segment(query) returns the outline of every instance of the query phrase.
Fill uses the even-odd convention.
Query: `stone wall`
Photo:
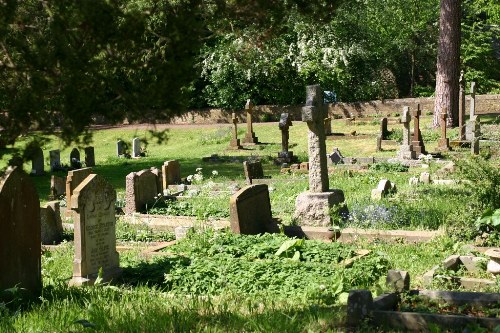
[[[434,97],[427,98],[412,98],[379,100],[366,102],[328,104],[328,111],[330,116],[340,118],[357,117],[386,116],[397,113],[401,114],[403,106],[408,106],[413,110],[419,102],[420,103],[423,115],[434,110]],[[226,124],[231,122],[231,115],[233,111],[213,108],[207,108],[189,112],[181,116],[173,118],[171,124]],[[260,105],[253,108],[254,121],[258,122],[267,121],[278,121],[281,113],[286,112],[292,115],[292,120],[299,121],[301,109],[302,105]],[[476,95],[476,114],[500,113],[500,94],[496,95]],[[242,110],[237,110],[237,116],[242,123],[244,121],[245,113],[242,106]],[[470,96],[466,95],[466,114],[469,115]]]

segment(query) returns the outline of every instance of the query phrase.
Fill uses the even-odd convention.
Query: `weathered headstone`
[[[44,173],[44,160],[43,151],[42,149],[38,147],[33,151],[32,160],[32,166],[31,175],[38,176],[43,175]]]
[[[62,221],[60,213],[60,206],[59,201],[49,201],[44,207],[40,207],[41,236],[41,240],[42,244],[50,245],[58,243],[62,241],[63,231]]]
[[[438,142],[438,150],[441,151],[450,151],[449,140],[446,136],[446,131],[447,123],[446,121],[447,117],[447,113],[442,113],[441,112],[440,117],[441,137]]]
[[[162,166],[162,187],[163,189],[167,189],[168,185],[179,184],[181,181],[180,163],[176,160],[168,160],[170,161],[165,161]]]
[[[376,147],[376,151],[382,151],[382,140],[383,140],[381,136],[379,135],[377,135]]]
[[[67,207],[69,207],[71,202],[71,197],[76,187],[86,178],[92,173],[92,168],[83,168],[81,169],[69,171],[66,180],[66,197]],[[66,217],[71,217],[72,213],[71,209],[67,208],[65,214]]]
[[[280,117],[279,128],[281,132],[282,142],[282,151],[278,153],[278,157],[277,161],[280,163],[291,163],[294,159],[293,152],[289,150],[289,127],[293,125],[291,119],[290,115],[287,113],[282,113]]]
[[[389,270],[386,279],[386,286],[392,291],[401,293],[402,292],[409,291],[410,287],[410,277],[408,272],[406,271],[394,270]]]
[[[66,191],[66,181],[65,177],[60,177],[53,175],[51,176],[50,191],[50,196],[49,196],[51,200],[55,200],[59,199],[62,195],[65,195]]]
[[[259,144],[258,139],[255,135],[254,131],[253,130],[253,121],[252,117],[253,109],[253,104],[250,99],[248,99],[245,106],[246,113],[247,131],[246,135],[243,139],[242,143],[247,144],[253,145],[254,144]]]
[[[247,184],[251,185],[252,183],[252,179],[260,179],[264,178],[263,170],[262,165],[260,161],[245,161],[243,162],[244,172]]]
[[[81,168],[81,164],[80,153],[78,149],[74,147],[70,153],[70,163],[71,167],[76,169]]]
[[[125,146],[125,142],[121,140],[118,140],[116,144],[117,156],[118,157],[119,157],[125,154],[125,150],[126,150]]]
[[[460,129],[459,139],[460,141],[464,141],[466,140],[465,131],[465,84],[464,71],[462,70],[460,75],[459,84],[459,131]]]
[[[38,295],[42,287],[41,268],[41,241],[40,218],[40,207],[39,198],[35,187],[29,176],[18,167],[9,167],[0,179],[0,265],[1,269],[0,280],[0,291],[14,287],[25,288],[34,296]]]
[[[230,198],[230,221],[231,229],[234,233],[241,234],[246,234],[250,235],[264,233],[266,232],[266,225],[269,225],[272,221],[272,217],[268,186],[265,184],[260,184],[256,185],[250,185],[240,190]]]
[[[334,164],[342,164],[343,162],[343,157],[340,151],[336,146],[333,150],[333,151],[329,156],[330,161]]]
[[[389,132],[388,129],[388,121],[387,117],[383,117],[381,120],[380,129],[380,134],[379,134],[383,141],[384,140],[388,139]]]
[[[475,116],[471,118],[470,122],[472,130],[471,141],[471,153],[475,155],[479,154],[479,145],[481,134],[479,116]]]
[[[329,117],[325,118],[324,121],[325,135],[332,135],[332,119]]]
[[[380,200],[388,195],[388,194],[396,192],[396,188],[395,184],[390,181],[386,179],[381,179],[383,180],[380,180],[378,185],[377,188],[373,189],[371,193],[371,199],[374,200]]]
[[[85,155],[85,166],[88,167],[94,167],[95,165],[95,158],[94,147],[90,146],[84,149]]]
[[[430,184],[431,182],[430,173],[426,172],[425,172],[421,173],[421,174],[419,178],[420,182],[424,184]]]
[[[146,210],[147,204],[155,201],[155,197],[160,193],[157,187],[158,182],[156,175],[152,173],[150,169],[146,169],[138,172],[132,172],[126,176],[125,210],[125,214],[132,214],[136,212],[140,212]]]
[[[157,194],[159,194],[163,195],[163,189],[164,191],[163,182],[162,170],[155,167],[151,167],[150,170],[156,177],[157,189]]]
[[[233,123],[232,132],[232,138],[230,142],[229,149],[242,149],[242,146],[240,145],[240,141],[237,137],[238,133],[237,132],[237,128],[238,118],[237,118],[235,113],[232,113],[232,125]]]
[[[414,128],[412,146],[414,153],[415,151],[415,156],[417,157],[422,154],[426,154],[426,152],[425,148],[420,129],[419,119],[420,119],[421,112],[420,108],[420,104],[417,104],[417,109],[410,112],[413,118],[414,124]]]
[[[61,167],[60,154],[60,150],[58,149],[54,150],[49,151],[50,169],[51,172]]]
[[[366,317],[370,315],[373,309],[373,298],[371,292],[367,290],[351,290],[348,295],[347,310],[347,316],[346,320],[348,326],[356,326],[360,324]]]
[[[309,191],[300,193],[296,200],[296,209],[293,217],[298,221],[299,225],[326,226],[331,226],[331,221],[329,210],[335,205],[344,201],[344,193],[340,190],[329,190],[326,147],[325,140],[324,126],[323,122],[327,111],[323,103],[323,92],[319,85],[307,86],[306,106],[302,107],[302,121],[307,122],[308,128],[309,182]]]
[[[411,118],[410,111],[408,106],[404,106],[403,110],[403,114],[401,118],[401,124],[402,122],[404,127],[403,130],[403,139],[402,143],[400,147],[399,156],[400,159],[415,159],[415,153],[412,148],[411,142],[410,131],[410,124]]]
[[[115,211],[116,192],[111,185],[99,175],[91,174],[75,189],[70,208],[74,211],[75,257],[73,264],[73,277],[70,281],[70,285],[78,286],[83,285],[93,285],[98,277],[100,270],[103,283],[121,275],[121,270],[119,266],[119,258],[116,248],[116,235],[115,228],[116,224]]]
[[[140,139],[136,137],[132,141],[132,157],[135,158],[139,158],[141,155],[141,144]]]
[[[473,80],[470,85],[470,118],[474,117],[475,115],[475,98],[476,88],[476,84]]]

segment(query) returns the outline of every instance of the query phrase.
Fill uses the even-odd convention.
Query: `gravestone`
[[[170,161],[165,161],[162,166],[162,185],[163,189],[167,189],[168,185],[179,184],[181,183],[181,178],[180,165],[178,161],[176,160],[168,160]]]
[[[152,173],[150,169],[146,169],[138,172],[129,173],[126,177],[125,209],[125,214],[132,214],[136,212],[140,212],[146,210],[148,203],[153,203],[158,193],[161,193],[157,187],[158,181],[156,175]]]
[[[53,171],[58,169],[61,167],[60,154],[60,150],[58,149],[54,150],[49,151],[50,167],[50,171],[53,172]]]
[[[246,113],[247,131],[246,135],[243,139],[242,143],[249,145],[259,144],[258,139],[253,131],[253,121],[252,117],[253,109],[253,104],[250,99],[248,99],[245,106]]]
[[[344,157],[342,155],[340,151],[336,146],[333,150],[333,151],[329,156],[331,163],[336,164],[342,164],[343,162]]]
[[[475,98],[476,88],[476,84],[473,80],[470,85],[470,119],[475,116]]]
[[[132,141],[132,157],[135,158],[139,158],[141,155],[141,144],[140,139],[136,137]]]
[[[69,207],[71,202],[71,197],[76,187],[86,178],[92,173],[92,168],[83,168],[81,169],[69,171],[66,180],[66,199],[67,207]],[[71,209],[66,209],[65,216],[67,217],[71,217],[72,213]]]
[[[125,146],[125,142],[121,140],[118,140],[116,144],[117,157],[120,157],[124,155],[125,153],[126,148]]]
[[[416,159],[415,153],[412,148],[411,142],[410,125],[411,118],[410,111],[408,106],[403,106],[403,113],[401,118],[401,122],[404,126],[403,131],[403,140],[399,152],[399,159]]]
[[[377,135],[376,147],[376,151],[382,151],[382,140],[383,140],[381,136],[379,135]]]
[[[60,177],[53,175],[51,177],[50,190],[50,194],[49,196],[50,200],[55,200],[59,199],[62,195],[65,195],[66,191],[66,177]]]
[[[371,192],[371,199],[374,200],[380,200],[388,195],[388,194],[396,192],[396,188],[395,184],[390,181],[386,179],[381,179],[383,180],[380,180],[378,185],[377,188],[373,189]]]
[[[417,159],[419,155],[427,153],[425,149],[424,143],[422,137],[420,129],[419,121],[421,113],[420,106],[420,104],[417,104],[417,109],[410,112],[413,118],[414,124],[414,128],[412,146],[414,152]]]
[[[379,134],[382,139],[383,140],[387,140],[388,138],[389,133],[388,128],[388,119],[385,117],[381,119],[380,132],[380,134]]]
[[[289,127],[293,125],[289,113],[282,113],[280,117],[279,128],[281,132],[282,142],[282,151],[278,153],[277,163],[292,163],[294,159],[293,152],[289,150]]]
[[[252,235],[264,233],[267,231],[266,226],[272,222],[272,217],[268,186],[264,184],[246,186],[233,195],[230,199],[230,224],[232,232],[238,234],[243,234]]]
[[[260,161],[245,161],[243,162],[244,172],[247,184],[251,185],[252,183],[252,179],[260,179],[264,178],[263,170],[262,165]]]
[[[77,148],[73,148],[71,152],[70,153],[70,163],[71,167],[77,169],[81,168],[80,152],[79,151]]]
[[[466,140],[465,131],[465,84],[464,71],[462,70],[460,75],[459,84],[459,131],[460,129],[459,139],[460,141],[464,141]]]
[[[43,151],[42,149],[38,147],[33,151],[32,162],[32,166],[31,175],[38,176],[40,176],[44,174],[44,160]]]
[[[238,120],[235,113],[232,113],[232,125],[233,123],[232,132],[232,138],[230,142],[229,149],[242,149],[242,146],[240,145],[240,141],[237,137],[238,133],[237,132],[237,126]]]
[[[95,160],[94,147],[90,146],[84,149],[85,155],[85,166],[88,167],[94,167],[95,165]]]
[[[447,113],[441,113],[440,116],[441,137],[438,141],[438,150],[441,151],[450,151],[449,140],[446,136],[446,131],[447,123],[446,121],[447,117]]]
[[[306,105],[302,109],[302,121],[307,122],[308,128],[309,182],[309,191],[300,193],[296,200],[296,209],[293,217],[298,221],[299,225],[319,226],[328,227],[332,225],[329,210],[335,205],[344,202],[344,193],[340,190],[329,190],[326,147],[323,121],[327,111],[323,103],[323,92],[319,85],[307,86],[306,93]]]
[[[33,296],[37,296],[41,290],[42,285],[41,270],[41,240],[40,217],[40,207],[39,198],[35,187],[29,176],[18,167],[9,167],[0,179],[0,266],[1,270],[0,279],[0,291],[14,287],[25,288]]]
[[[63,234],[63,230],[62,221],[60,213],[60,206],[59,201],[50,201],[44,206],[40,208],[41,235],[41,240],[42,244],[48,245],[59,244],[62,240]]]
[[[325,118],[324,121],[325,135],[332,135],[332,119],[329,117]]]
[[[157,194],[163,195],[163,189],[164,191],[163,184],[163,178],[161,169],[155,168],[157,167],[151,167],[150,170],[156,177],[157,189],[158,193]]]
[[[110,183],[97,174],[91,174],[75,189],[70,206],[74,216],[74,230],[75,256],[73,264],[73,276],[69,284],[74,286],[87,285],[93,285],[98,277],[99,271],[103,272],[101,277],[103,282],[107,282],[121,274],[121,270],[119,266],[119,258],[116,248],[116,234],[115,230],[116,224],[115,212],[116,192]]]
[[[479,142],[481,135],[479,116],[473,116],[470,121],[472,129],[471,142],[471,152],[474,156],[475,155],[479,154]]]

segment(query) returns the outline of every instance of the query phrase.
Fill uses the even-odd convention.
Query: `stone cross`
[[[307,86],[306,106],[302,107],[302,121],[307,122],[309,130],[308,135],[309,174],[309,188],[310,192],[320,193],[328,191],[329,185],[326,155],[327,156],[325,140],[324,124],[324,120],[327,110],[323,103],[323,91],[319,85]]]
[[[32,162],[32,167],[31,174],[36,176],[40,176],[44,174],[44,161],[43,150],[39,147],[33,151]]]
[[[410,111],[414,121],[414,128],[412,146],[416,156],[417,157],[421,154],[426,154],[426,152],[421,133],[419,125],[419,118],[421,114],[420,105],[421,104],[417,104],[417,110]]]
[[[253,123],[252,116],[253,108],[253,104],[250,99],[248,99],[245,106],[246,113],[247,131],[247,132],[242,142],[245,144],[251,144],[249,145],[258,144],[258,139],[253,131]]]
[[[465,129],[465,85],[464,72],[462,69],[459,82],[459,132],[460,130],[459,140],[462,141],[466,140]]]
[[[403,140],[400,149],[399,154],[399,158],[404,159],[415,159],[415,153],[412,149],[411,139],[410,134],[410,123],[411,119],[410,110],[408,106],[403,106],[403,113],[401,118],[401,122],[404,126],[403,131]]]
[[[58,149],[54,150],[49,151],[50,166],[50,170],[51,172],[55,170],[61,166],[60,157],[60,150]]]
[[[446,136],[446,125],[447,125],[446,121],[447,117],[447,113],[441,113],[440,116],[441,137],[439,140],[438,145],[438,150],[442,151],[446,151],[450,150],[449,141],[449,140]]]
[[[470,85],[470,95],[471,93],[470,100],[470,117],[471,119],[474,115],[475,117],[475,102],[476,84],[473,80]]]
[[[42,286],[41,267],[41,241],[40,208],[39,198],[35,187],[29,176],[19,167],[9,167],[0,179],[0,290],[16,287],[25,289],[33,296],[38,296]]]
[[[232,122],[233,126],[232,131],[232,139],[231,139],[229,148],[232,149],[240,149],[243,147],[240,145],[240,141],[237,137],[237,128],[238,118],[237,118],[235,113],[232,113]]]
[[[119,265],[119,256],[116,250],[116,223],[115,212],[116,192],[110,183],[97,174],[91,174],[76,188],[68,206],[73,210],[74,222],[75,256],[73,264],[73,277],[69,283],[74,286],[87,285],[93,285],[98,277],[99,271],[102,271],[102,278],[104,282],[108,281],[119,276],[121,272]]]
[[[88,167],[94,167],[95,165],[95,160],[94,147],[90,146],[84,149],[85,155],[85,166]]]
[[[287,113],[282,113],[280,117],[279,128],[281,132],[282,144],[282,151],[278,153],[278,158],[275,160],[279,163],[291,163],[295,158],[292,151],[289,151],[289,127],[293,125],[291,119],[290,115]]]
[[[141,144],[140,139],[136,137],[132,141],[132,157],[135,158],[139,158],[141,153]]]

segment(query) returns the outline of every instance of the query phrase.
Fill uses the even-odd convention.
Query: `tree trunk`
[[[461,9],[460,0],[441,0],[440,5],[439,37],[438,44],[437,68],[435,98],[434,118],[433,123],[434,127],[438,127],[440,120],[440,114],[446,112],[448,115],[447,122],[448,126],[458,126],[459,81],[460,63],[460,23]]]

